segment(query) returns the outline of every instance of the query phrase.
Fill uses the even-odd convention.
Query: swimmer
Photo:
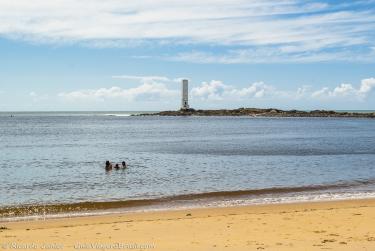
[[[112,170],[112,163],[111,165],[110,160],[109,162],[107,159],[105,168],[107,171]]]
[[[123,169],[127,168],[127,166],[125,161],[122,161],[122,167]]]

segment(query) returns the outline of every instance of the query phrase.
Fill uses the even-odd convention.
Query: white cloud
[[[367,79],[363,79],[360,84],[359,88],[355,88],[352,84],[346,84],[344,83],[332,89],[325,87],[319,90],[312,93],[311,96],[314,98],[333,98],[337,97],[338,98],[347,97],[362,100],[368,96],[375,86],[375,78],[371,78]]]
[[[328,87],[323,87],[323,88],[317,91],[315,91],[310,95],[314,98],[317,98],[326,96],[328,96],[326,97],[331,96],[330,93],[330,91]]]
[[[356,93],[356,91],[351,84],[341,84],[341,85],[334,88],[333,92],[333,96],[345,96],[352,95]]]
[[[362,60],[375,45],[370,42],[374,40],[375,18],[374,12],[364,2],[361,8],[351,8],[346,4],[329,4],[327,0],[315,1],[291,0],[188,0],[144,0],[132,1],[110,0],[55,0],[51,1],[41,0],[20,0],[14,1],[0,0],[0,36],[40,43],[79,43],[86,46],[99,47],[126,47],[155,45],[160,46],[172,44],[195,44],[214,45],[233,50],[221,56],[214,53],[209,61],[215,61],[225,63],[249,62],[249,58],[256,58],[252,61],[280,61],[290,57],[292,61],[342,60]],[[187,51],[174,57],[182,59],[203,60],[208,55],[193,55]],[[355,46],[361,46],[364,50],[346,53],[353,50]],[[236,49],[235,46],[240,46],[244,49]],[[350,3],[358,7],[358,3]]]
[[[167,77],[163,76],[143,76],[125,75],[119,75],[117,76],[112,76],[112,78],[120,79],[133,80],[139,82],[145,82],[147,83],[159,81],[169,81],[171,80]]]
[[[358,89],[349,84],[342,84],[331,89],[332,88],[325,87],[319,90],[313,90],[312,86],[305,85],[294,90],[281,90],[274,86],[266,84],[262,82],[255,82],[244,88],[236,88],[233,86],[224,84],[222,81],[214,80],[210,82],[204,82],[199,86],[192,89],[191,94],[193,98],[196,98],[209,101],[232,100],[266,99],[281,99],[296,100],[304,98],[305,99],[327,99],[332,100],[339,99],[343,100],[348,99],[364,100],[371,92],[375,87],[375,78],[371,78],[367,79],[363,79]]]
[[[367,94],[372,91],[373,88],[375,88],[375,78],[368,78],[370,79],[365,79],[361,81],[361,85],[359,90],[358,92],[362,94]]]
[[[181,52],[175,55],[164,56],[164,58],[168,60],[186,62],[205,64],[213,63],[226,64],[257,63],[282,63],[286,62],[303,63],[315,62],[334,61],[342,61],[373,62],[375,59],[375,50],[364,54],[355,50],[333,51],[328,52],[307,48],[304,49],[299,46],[287,46],[291,48],[287,49],[285,47],[263,46],[259,46],[249,49],[233,49],[226,51],[225,50],[219,53],[212,53],[204,51],[197,51]],[[316,42],[317,46],[321,46],[320,42]]]
[[[204,82],[198,87],[193,88],[191,92],[191,93],[193,97],[197,97],[202,99],[219,100],[223,99],[223,96],[232,90],[233,88],[224,84],[220,81],[213,80],[210,82]]]
[[[199,86],[192,89],[191,94],[193,98],[197,98],[205,100],[218,100],[231,99],[233,100],[254,98],[259,99],[277,95],[283,96],[285,94],[280,91],[276,90],[276,88],[272,86],[264,84],[263,82],[257,82],[252,84],[247,87],[241,88],[236,88],[232,86],[224,84],[222,81],[214,80],[210,82],[204,82]]]
[[[84,90],[80,90],[71,92],[60,93],[58,96],[63,98],[69,101],[82,100],[80,101],[99,100],[104,101],[110,99],[122,99],[127,102],[138,100],[146,101],[153,100],[159,100],[163,98],[168,98],[177,96],[178,92],[175,90],[171,90],[167,88],[165,84],[161,83],[146,83],[134,88],[125,89],[118,87],[104,88]]]
[[[358,89],[350,84],[341,84],[333,88],[326,87],[316,90],[311,86],[305,85],[293,90],[280,89],[273,85],[270,85],[263,82],[256,82],[241,88],[226,84],[219,80],[213,80],[209,82],[203,82],[199,85],[192,88],[190,92],[191,99],[210,103],[216,101],[242,102],[251,100],[256,101],[264,100],[269,101],[281,100],[288,101],[296,101],[301,99],[313,101],[326,100],[330,101],[339,100],[354,100],[361,101],[368,97],[375,87],[375,78],[362,79]],[[172,79],[167,77],[153,76],[140,76],[122,75],[124,79],[133,79],[143,81],[139,86],[125,89],[120,87],[101,88],[60,93],[58,96],[66,101],[112,101],[135,102],[143,102],[152,101],[156,102],[179,101],[180,90],[178,86],[174,85],[170,88],[166,83],[170,83],[176,81],[180,82],[180,78]],[[40,97],[35,92],[31,92],[30,96],[36,99]]]
[[[306,97],[311,91],[312,87],[308,85],[303,85],[303,86],[298,88],[294,96],[296,100],[297,99],[300,99]]]
[[[219,39],[223,42],[233,42],[251,34],[240,34],[253,30],[246,19],[251,18],[258,22],[267,24],[268,17],[274,15],[309,13],[327,8],[328,4],[305,4],[299,1],[287,0],[278,1],[266,0],[253,0],[249,1],[241,0],[207,0],[203,2],[195,0],[186,1],[158,0],[119,1],[115,0],[102,1],[98,0],[58,0],[52,1],[36,0],[31,3],[27,0],[20,0],[12,2],[0,0],[0,33],[9,34],[46,39],[82,41],[92,40],[96,42],[118,42],[122,39],[128,41],[148,39],[185,39],[199,41],[215,41],[212,39]],[[238,27],[234,31],[233,26],[247,24],[242,28]],[[222,24],[222,29],[216,29],[217,24]],[[235,35],[232,39],[229,35]],[[260,17],[266,20],[262,21]]]

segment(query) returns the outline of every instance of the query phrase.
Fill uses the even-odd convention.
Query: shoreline
[[[269,204],[289,202],[308,201],[316,201],[342,199],[350,199],[375,198],[375,192],[366,192],[359,187],[375,184],[372,178],[367,180],[358,180],[326,184],[310,185],[293,187],[274,187],[243,190],[221,191],[217,191],[171,195],[162,197],[138,198],[103,201],[54,202],[48,203],[21,204],[0,206],[0,223],[3,219],[30,218],[58,218],[62,215],[96,214],[112,210],[121,212],[159,209],[164,210],[173,208],[214,207],[237,205]]]
[[[181,197],[180,200],[173,200],[174,197],[168,197],[156,199],[139,200],[84,202],[61,204],[46,204],[0,207],[0,223],[12,222],[75,218],[86,217],[90,217],[110,215],[131,214],[142,212],[163,212],[184,210],[226,208],[253,206],[284,205],[306,203],[322,203],[346,201],[367,200],[375,200],[375,192],[337,193],[326,191],[323,193],[310,193],[282,194],[268,194],[264,197],[248,197],[247,191],[234,191],[228,193],[227,197],[223,196],[215,197],[208,197],[212,194],[224,194],[227,192],[218,192],[203,194],[181,195],[176,197]],[[198,198],[188,200],[188,198],[193,196]]]
[[[41,245],[54,243],[61,246],[63,250],[76,250],[76,244],[98,243],[107,244],[123,243],[146,244],[154,245],[152,250],[287,250],[318,250],[325,249],[342,250],[375,249],[375,230],[373,226],[375,222],[375,199],[355,199],[339,201],[310,202],[213,208],[202,208],[149,212],[143,212],[58,219],[50,219],[43,221],[34,221],[1,223],[0,238],[3,243],[12,243]]]

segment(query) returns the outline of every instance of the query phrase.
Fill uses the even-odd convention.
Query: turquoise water
[[[375,196],[375,119],[327,118],[258,118],[236,117],[141,117],[127,116],[133,112],[61,112],[57,113],[11,113],[0,113],[0,206],[10,206],[28,204],[71,203],[94,201],[123,201],[137,199],[150,199],[215,192],[249,191],[247,199],[257,201],[288,198],[304,199]],[[128,163],[129,169],[107,172],[103,169],[106,159],[116,163],[124,160]],[[265,193],[258,193],[263,189],[267,189]]]

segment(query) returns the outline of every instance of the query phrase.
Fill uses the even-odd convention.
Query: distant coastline
[[[375,112],[357,112],[343,111],[321,110],[306,111],[296,110],[284,110],[269,108],[270,109],[250,108],[240,108],[236,109],[229,109],[207,110],[199,110],[191,109],[172,111],[164,111],[153,113],[141,113],[134,116],[240,116],[263,117],[337,117],[360,118],[375,118]]]

